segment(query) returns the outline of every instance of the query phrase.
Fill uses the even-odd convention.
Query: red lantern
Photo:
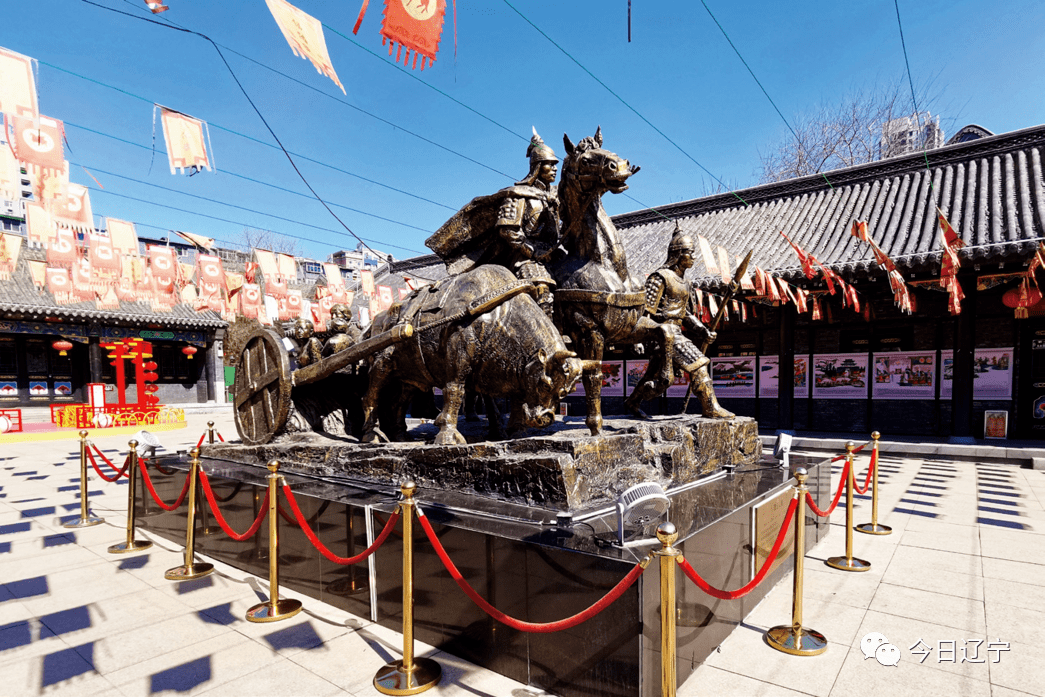
[[[53,342],[52,348],[59,351],[59,356],[66,356],[68,351],[73,348],[73,343],[63,339]]]
[[[188,359],[192,359],[193,355],[197,353],[198,349],[195,347],[190,345],[183,348],[182,353],[186,355]]]
[[[1042,299],[1042,294],[1039,289],[1030,287],[1026,279],[1018,287],[1010,289],[1003,296],[1003,303],[1008,307],[1015,309],[1015,318],[1020,319],[1026,318],[1030,315],[1027,309],[1039,303]]]
[[[148,382],[155,382],[158,378],[158,374],[154,372],[148,372],[143,375],[143,379]]]
[[[143,364],[143,368],[147,371],[155,371],[158,366],[155,362],[149,361]],[[152,380],[156,380],[153,377]]]

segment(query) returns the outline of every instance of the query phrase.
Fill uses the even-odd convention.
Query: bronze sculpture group
[[[625,404],[632,413],[643,418],[640,402],[662,395],[680,370],[689,373],[706,417],[729,419],[734,416],[717,403],[707,367],[709,361],[686,332],[709,344],[716,337],[693,313],[691,290],[683,275],[693,265],[694,241],[678,229],[670,242],[666,263],[643,283],[630,273],[617,229],[601,204],[604,193],[622,193],[639,167],[603,148],[601,128],[575,145],[564,135],[566,154],[560,183],[554,187],[559,159],[535,132],[526,153],[531,165],[527,177],[508,188],[473,199],[425,242],[446,264],[449,277],[420,289],[374,318],[370,327],[359,337],[342,311],[331,320],[332,337],[322,346],[304,322],[295,325],[297,370],[276,366],[263,340],[251,343],[255,368],[236,383],[246,390],[236,397],[237,421],[262,419],[267,427],[240,427],[254,434],[247,442],[263,442],[283,428],[277,409],[289,410],[286,393],[273,387],[272,373],[280,373],[291,386],[318,380],[362,359],[369,368],[362,408],[362,440],[386,439],[378,424],[392,424],[394,438],[404,437],[404,414],[413,395],[439,387],[444,397],[435,444],[452,445],[465,442],[455,425],[468,390],[485,397],[492,439],[505,435],[493,400],[506,396],[510,405],[509,434],[528,427],[548,427],[560,401],[583,379],[587,411],[586,424],[593,436],[602,430],[601,396],[603,352],[611,344],[643,344],[649,353],[649,369]]]

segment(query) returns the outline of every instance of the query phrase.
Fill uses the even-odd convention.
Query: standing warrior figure
[[[535,131],[525,154],[530,159],[530,172],[523,180],[494,194],[473,199],[424,243],[444,260],[451,275],[462,273],[482,264],[497,264],[509,268],[519,279],[531,281],[538,287],[538,303],[550,316],[555,282],[544,264],[560,259],[566,253],[559,245],[559,225],[557,192],[554,186],[559,161],[554,152]]]
[[[729,419],[736,416],[718,404],[707,367],[710,361],[697,346],[682,331],[689,330],[710,343],[718,336],[706,327],[693,313],[691,287],[684,277],[686,271],[694,265],[695,243],[677,227],[669,245],[667,259],[662,267],[649,275],[645,284],[645,313],[656,321],[675,328],[673,372],[686,371],[694,383],[694,391],[700,399],[704,417]],[[657,376],[659,368],[651,362],[641,382],[626,401],[626,405],[633,413],[644,416],[639,407],[641,402],[663,394],[669,385]]]

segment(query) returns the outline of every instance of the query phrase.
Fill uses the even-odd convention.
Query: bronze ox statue
[[[553,422],[556,405],[570,392],[585,366],[575,353],[567,349],[558,331],[533,297],[538,292],[533,282],[518,280],[507,268],[496,265],[483,265],[418,291],[390,311],[379,314],[365,336],[384,334],[393,326],[405,323],[415,326],[414,339],[393,344],[369,357],[370,374],[368,391],[364,400],[364,440],[380,439],[376,418],[379,396],[388,379],[394,375],[405,388],[398,397],[400,405],[405,405],[416,390],[429,391],[435,386],[443,391],[444,405],[436,421],[439,429],[435,444],[452,445],[466,442],[455,426],[467,388],[491,398],[507,397],[510,401],[509,434],[527,427],[544,428]],[[499,418],[492,414],[490,419],[492,434],[499,435]]]

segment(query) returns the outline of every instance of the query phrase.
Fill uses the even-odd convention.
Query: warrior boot
[[[652,399],[658,395],[656,388],[655,383],[651,381],[642,381],[634,390],[631,395],[626,398],[624,404],[626,409],[637,418],[645,420],[650,418],[640,407],[641,402]]]
[[[711,378],[706,368],[702,368],[690,377],[695,381],[694,391],[700,399],[702,407],[702,416],[710,418],[733,419],[736,415],[720,406],[715,395]]]

